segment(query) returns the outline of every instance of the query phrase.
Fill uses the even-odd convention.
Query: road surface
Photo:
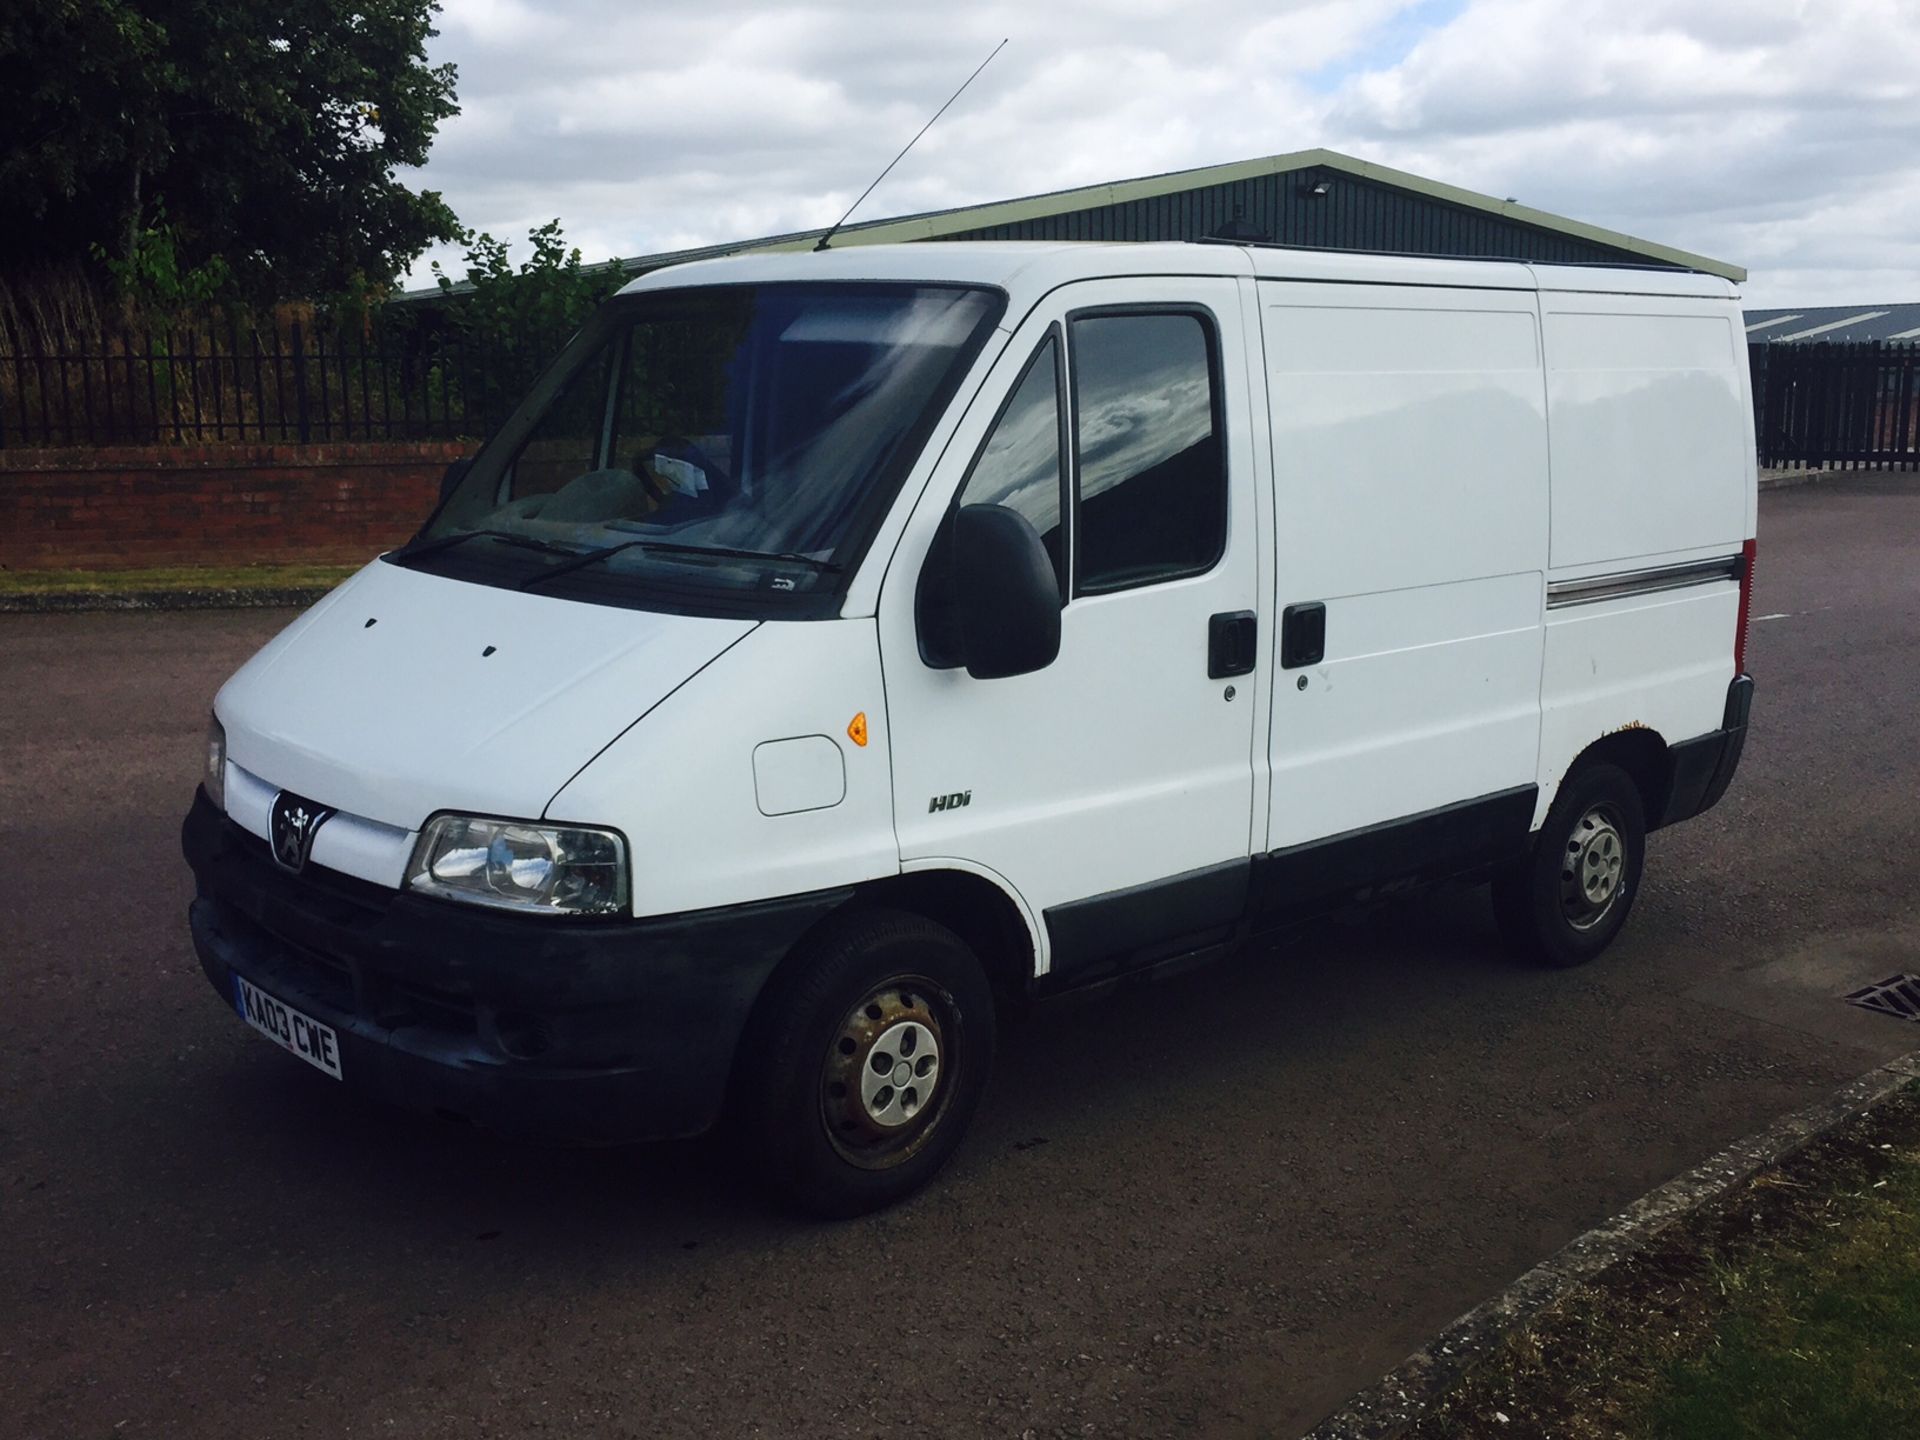
[[[710,1142],[597,1153],[547,1152],[370,1108],[246,1029],[204,983],[186,941],[189,878],[176,846],[213,690],[286,616],[244,613],[0,618],[0,1386],[7,1434],[26,1436],[1019,1435],[1288,1435],[1304,1428],[1464,1310],[1653,1185],[1920,1039],[1920,1028],[1841,1004],[1843,990],[1920,966],[1915,864],[1920,852],[1920,476],[1841,479],[1764,496],[1751,666],[1760,687],[1745,762],[1730,797],[1706,817],[1653,838],[1644,894],[1621,942],[1596,966],[1561,975],[1516,968],[1498,953],[1483,893],[1449,890],[1348,917],[1140,992],[1058,1004],[1011,1028],[982,1118],[941,1184],[895,1213],[837,1226],[804,1225],[767,1212]]]

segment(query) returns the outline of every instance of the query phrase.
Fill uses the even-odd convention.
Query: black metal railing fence
[[[1749,347],[1759,464],[1764,468],[1920,468],[1920,346],[1887,342],[1794,343],[1784,344],[1755,343]]]
[[[0,334],[0,448],[208,442],[300,442],[479,438],[498,422],[521,388],[502,372],[525,369],[525,357],[488,354],[455,331],[346,327],[295,321],[274,326],[192,325],[106,336],[74,344],[15,345]],[[1750,345],[1757,446],[1763,468],[1888,466],[1920,469],[1920,347],[1901,343],[1812,343]]]
[[[0,448],[211,442],[299,442],[474,438],[484,434],[499,417],[501,387],[490,382],[489,361],[457,333],[404,330],[392,332],[294,321],[276,325],[211,324],[122,332],[75,343],[12,345],[0,335]]]

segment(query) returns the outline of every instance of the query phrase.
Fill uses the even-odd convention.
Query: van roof
[[[849,246],[825,251],[767,252],[707,259],[651,271],[623,287],[622,294],[699,285],[823,281],[910,281],[992,285],[1027,303],[1059,285],[1079,280],[1148,275],[1215,275],[1317,281],[1737,299],[1736,286],[1719,276],[1657,267],[1551,265],[1505,259],[1460,259],[1212,242],[963,242]]]

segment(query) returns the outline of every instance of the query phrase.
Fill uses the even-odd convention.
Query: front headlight
[[[626,913],[628,897],[628,864],[624,841],[618,834],[605,830],[442,814],[425,826],[408,865],[407,883],[413,889],[455,900],[546,914],[600,915]]]
[[[210,716],[206,736],[202,784],[210,800],[216,808],[224,811],[224,772],[226,756],[226,739],[223,726],[216,718]]]

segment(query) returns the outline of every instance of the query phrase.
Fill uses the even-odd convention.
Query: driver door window
[[[1225,550],[1228,495],[1211,324],[1196,311],[1091,313],[1070,320],[1076,442],[1075,594],[1106,593],[1202,573],[1212,568]]]
[[[1006,505],[1031,522],[1052,563],[1064,600],[1147,586],[1204,573],[1218,564],[1226,545],[1228,495],[1215,332],[1209,316],[1196,309],[1084,311],[1067,319],[1070,350],[1056,324],[1036,348],[975,455],[955,505]],[[958,665],[956,601],[951,589],[950,526],[944,524],[929,554],[917,602],[922,660],[936,669]]]

